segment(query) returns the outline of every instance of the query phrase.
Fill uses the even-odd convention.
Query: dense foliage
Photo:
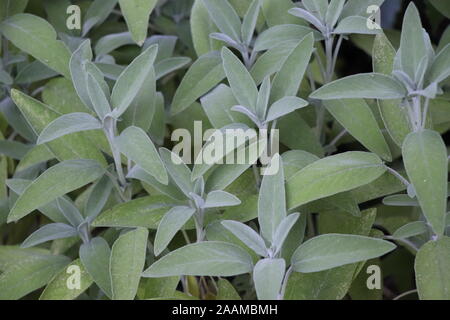
[[[448,147],[445,136],[450,129],[450,1],[414,1],[352,0],[163,0],[0,0],[0,299],[399,299],[450,299],[450,216],[448,212]],[[256,133],[228,146],[222,139],[230,132],[252,132]],[[237,151],[248,152],[243,162],[229,161]]]

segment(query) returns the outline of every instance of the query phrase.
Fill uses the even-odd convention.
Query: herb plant
[[[399,1],[398,24],[385,29],[376,16],[394,2],[386,0],[151,0],[13,0],[0,0],[0,299],[143,299],[256,299],[265,300],[300,299],[450,299],[450,215],[448,211],[448,132],[450,128],[450,50],[449,3],[437,0],[423,1],[418,7],[411,1]],[[231,131],[247,134],[237,144]],[[363,66],[351,67],[360,59]]]

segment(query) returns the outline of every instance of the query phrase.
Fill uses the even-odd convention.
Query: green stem
[[[124,188],[127,186],[127,182],[124,173],[121,161],[121,156],[120,152],[115,144],[116,133],[117,131],[116,124],[116,120],[112,118],[107,118],[104,123],[105,127],[104,131],[110,146],[116,169],[118,176],[119,182],[122,188]]]
[[[293,271],[293,269],[291,265],[286,272],[284,277],[283,280],[281,291],[278,297],[278,300],[283,300],[285,296],[285,292],[287,287],[287,285],[289,278]]]

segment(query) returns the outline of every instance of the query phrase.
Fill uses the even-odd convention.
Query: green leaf
[[[325,21],[327,25],[333,28],[336,24],[339,19],[346,1],[344,0],[331,0],[326,12]]]
[[[428,230],[426,223],[422,221],[416,221],[406,224],[399,228],[393,233],[392,237],[398,239],[404,239],[422,234],[427,232]]]
[[[306,36],[312,32],[316,38],[321,36],[317,36],[311,28],[294,24],[280,24],[272,27],[266,30],[259,35],[255,42],[253,51],[262,51],[278,47],[278,46],[288,44],[286,43],[290,42],[298,44],[298,41],[302,40]]]
[[[21,50],[26,52],[52,69],[69,78],[70,74],[69,68],[70,52],[63,42],[56,40],[57,33],[52,26],[45,20],[39,17],[29,14],[18,14],[0,23],[0,29],[3,35],[17,47]]]
[[[63,223],[51,223],[42,227],[33,233],[25,239],[21,246],[21,247],[26,248],[34,246],[48,241],[75,236],[78,234],[77,230],[73,227]]]
[[[216,298],[216,300],[241,300],[241,299],[235,288],[233,286],[228,280],[220,278],[217,282],[217,286],[218,290]]]
[[[435,58],[427,75],[428,83],[438,82],[442,82],[450,76],[450,44],[449,44],[439,52]]]
[[[155,68],[156,78],[157,80],[162,78],[171,73],[186,66],[186,65],[190,64],[191,60],[190,58],[186,57],[172,57],[163,60],[155,64]]]
[[[160,255],[168,245],[175,235],[186,223],[194,214],[196,210],[189,207],[183,206],[177,206],[168,211],[161,220],[159,224],[154,243],[154,250],[155,256]]]
[[[313,35],[311,32],[309,35],[305,36],[293,50],[284,63],[279,71],[274,78],[272,88],[270,102],[274,102],[281,99],[286,96],[296,96],[307,67],[309,63],[311,55],[313,51],[314,41]]]
[[[419,296],[422,300],[450,300],[450,274],[448,271],[450,267],[450,238],[446,237],[442,237],[436,241],[430,241],[421,247],[416,256],[415,263],[416,282]]]
[[[174,115],[184,110],[194,103],[199,98],[213,88],[226,77],[223,69],[221,57],[216,51],[211,53],[208,53],[198,58],[192,65],[187,72],[177,89],[174,96],[171,108],[171,114]]]
[[[31,146],[16,141],[6,140],[0,140],[0,154],[1,154],[14,159],[20,160],[31,150]]]
[[[115,242],[112,248],[111,253],[110,266],[112,289],[112,298],[115,300],[133,300],[135,297],[137,292],[142,271],[144,267],[147,247],[148,230],[139,227],[138,229],[122,234]]]
[[[118,48],[125,45],[133,44],[133,40],[131,34],[128,32],[123,32],[119,33],[109,34],[103,37],[98,40],[95,46],[95,52],[97,56],[107,55]]]
[[[54,140],[58,138],[71,133],[85,131],[90,130],[101,129],[102,125],[97,119],[87,113],[83,113],[77,112],[63,115],[49,123],[42,131],[38,138],[37,144],[43,144]]]
[[[292,209],[308,202],[360,187],[373,181],[382,175],[386,170],[383,166],[381,159],[374,154],[361,152],[347,152],[321,159],[305,167],[296,174],[288,179],[286,184],[288,209]]]
[[[445,227],[445,220],[448,184],[447,183],[448,163],[446,146],[440,135],[436,132],[429,130],[410,133],[405,140],[402,149],[403,161],[409,178],[414,187],[423,212],[434,231],[438,236],[443,235]]]
[[[83,217],[78,209],[73,202],[62,197],[56,200],[56,204],[59,211],[63,214],[66,219],[73,227],[78,228],[83,222]]]
[[[248,226],[243,223],[235,221],[229,220],[225,220],[227,221],[222,221],[222,225],[258,255],[264,257],[266,257],[268,253],[264,240],[260,237],[258,233]]]
[[[397,247],[390,242],[379,239],[356,235],[332,234],[327,234],[312,238],[300,246],[294,253],[292,257],[292,265],[294,270],[298,272],[307,273],[321,271],[356,262],[363,261],[381,256],[395,249]]]
[[[102,24],[108,17],[116,6],[118,0],[94,0],[90,6],[84,17],[83,21],[84,21],[82,28],[82,36],[84,36],[95,26]]]
[[[267,123],[271,121],[275,120],[308,105],[308,102],[300,98],[293,96],[287,96],[273,103],[268,112],[265,122]]]
[[[277,154],[271,160],[271,166],[279,166],[278,171],[272,175],[264,175],[262,181],[258,201],[258,219],[260,226],[262,236],[268,241],[272,243],[278,226],[286,215],[286,203],[285,186],[283,164],[279,155]]]
[[[130,31],[133,39],[139,46],[142,46],[147,36],[147,31],[149,22],[149,18],[151,13],[157,2],[157,0],[136,0],[132,1],[128,0],[119,0],[119,5],[125,20]]]
[[[266,21],[269,27],[287,23],[288,24],[293,24],[297,23],[297,19],[288,13],[288,10],[294,7],[294,3],[290,0],[262,0],[262,5],[261,3],[263,13]]]
[[[92,106],[96,113],[99,118],[103,121],[107,115],[111,112],[111,107],[108,98],[103,91],[100,83],[96,80],[92,74],[88,73],[87,76],[87,89],[89,98],[92,104]]]
[[[302,2],[304,6],[308,11],[312,13],[318,18],[323,21],[324,21],[326,14],[328,6],[328,0],[303,0],[303,2]]]
[[[262,259],[255,265],[253,273],[253,279],[255,286],[257,296],[258,300],[277,300],[279,297],[282,282],[284,277],[286,264],[284,259]]]
[[[439,11],[445,16],[448,18],[450,18],[450,7],[449,3],[438,0],[430,0],[430,3]]]
[[[273,245],[276,249],[278,251],[282,249],[283,245],[291,230],[294,226],[301,214],[297,213],[293,213],[288,215],[281,221],[274,235],[273,240]]]
[[[160,221],[166,212],[168,212],[173,206],[180,205],[179,202],[165,195],[154,195],[152,196],[143,197],[131,200],[131,201],[119,204],[105,211],[101,214],[93,221],[92,226],[97,227],[142,227],[156,230]]]
[[[97,161],[102,165],[106,165],[106,161],[98,148],[90,141],[80,133],[76,133],[62,137],[54,141],[48,143],[47,145],[52,152],[59,160],[82,159],[93,159]],[[14,89],[11,92],[11,96],[15,103],[37,134],[41,133],[44,128],[52,121],[58,118],[61,114],[55,111],[50,107],[28,96]]]
[[[22,13],[25,9],[28,3],[28,0],[3,0],[1,1],[0,2],[0,22],[4,19],[10,16],[14,15],[18,13]]]
[[[341,15],[341,19],[350,16],[358,16],[369,17],[370,14],[366,11],[368,11],[368,7],[372,5],[376,6],[381,7],[385,0],[361,0],[357,1],[347,1],[346,5],[345,6]]]
[[[111,98],[111,103],[114,108],[113,113],[115,117],[119,117],[126,111],[138,94],[145,83],[149,75],[153,70],[153,66],[158,50],[158,45],[152,45],[132,61],[122,73],[117,80],[112,91]]]
[[[224,45],[222,43],[210,37],[210,34],[214,33],[219,31],[214,22],[210,19],[208,11],[204,5],[202,0],[195,0],[191,11],[190,22],[192,38],[193,43],[195,51],[199,57],[211,51],[218,50]]]
[[[401,83],[389,76],[377,73],[368,73],[364,74],[359,74],[346,77],[327,84],[315,91],[310,96],[310,98],[325,100],[342,99],[354,99],[358,98],[377,99],[399,99],[406,96],[406,90]]]
[[[241,37],[241,21],[238,15],[234,9],[227,0],[203,0],[203,3],[209,13],[210,18],[212,19],[221,32],[226,34],[232,38],[236,41],[240,41]]]
[[[127,128],[115,141],[120,151],[127,156],[128,159],[131,160],[137,164],[143,169],[157,179],[160,183],[167,184],[168,182],[168,177],[163,163],[152,141],[142,129],[137,127],[132,126]]]
[[[95,282],[108,297],[112,298],[110,269],[110,261],[111,251],[106,240],[100,237],[95,237],[88,242],[81,245],[79,252],[80,259],[84,267]]]
[[[294,150],[303,150],[311,153],[322,158],[324,155],[324,151],[316,133],[314,131],[302,117],[298,112],[293,112],[278,120],[277,128],[279,129],[281,143]]]
[[[113,188],[113,184],[109,176],[105,175],[95,183],[90,191],[89,196],[85,204],[84,211],[84,215],[90,223],[96,218],[103,208],[107,202],[111,194]]]
[[[93,56],[90,38],[81,43],[77,49],[72,53],[69,63],[71,78],[74,87],[80,99],[84,104],[86,106],[92,110],[94,110],[88,91],[87,78],[86,63],[92,60]],[[108,92],[109,94],[109,87]]]
[[[204,208],[217,208],[222,207],[235,206],[241,204],[241,201],[235,196],[227,192],[218,190],[217,190],[210,192],[207,196],[204,204]]]
[[[375,28],[371,29],[368,26],[368,18],[363,17],[359,16],[350,16],[343,19],[333,31],[334,34],[377,34],[381,32],[380,29]]]
[[[228,48],[224,47],[222,50],[223,67],[229,82],[231,89],[233,93],[240,105],[244,106],[254,111],[256,109],[256,105],[258,93],[257,87],[250,74],[242,63]]]
[[[162,160],[167,168],[169,174],[179,188],[186,196],[186,197],[190,197],[190,193],[194,191],[194,184],[191,179],[191,171],[187,165],[183,163],[182,159],[177,155],[169,150],[165,148],[160,148],[160,152]]]
[[[370,108],[364,99],[346,99],[344,100],[333,100],[325,101],[324,105],[326,108],[333,116],[348,132],[369,150],[379,155],[383,160],[392,161],[392,155],[375,117]]]
[[[400,49],[400,58],[402,70],[408,74],[411,79],[415,79],[415,74],[422,58],[427,56],[427,49],[419,13],[414,3],[410,3],[404,16],[401,38]]]
[[[245,15],[243,21],[241,28],[242,41],[247,45],[250,45],[252,40],[255,29],[257,23],[258,17],[260,10],[260,1],[258,0],[253,0],[253,1],[249,7],[248,10]]]
[[[92,279],[78,258],[71,263],[60,271],[48,284],[40,296],[38,300],[74,300],[81,294],[90,287],[93,282]],[[72,284],[72,281],[77,281],[76,277],[78,276],[79,274],[79,288],[74,286],[69,288],[68,283]]]
[[[256,115],[258,119],[264,119],[266,118],[267,110],[269,106],[270,93],[271,89],[271,83],[270,76],[266,76],[268,77],[265,77],[259,89],[257,100],[256,109]]]
[[[251,127],[252,123],[246,116],[236,112],[231,112],[231,108],[237,105],[238,103],[234,96],[230,87],[224,84],[219,84],[216,88],[202,98],[201,103],[204,110],[214,128],[219,129],[234,123],[243,123]]]
[[[64,266],[68,264],[70,260],[66,256],[53,255],[49,254],[45,251],[27,251],[30,249],[17,249],[16,259],[12,260],[8,259],[11,264],[6,268],[2,268],[3,273],[0,274],[0,299],[5,300],[17,300],[47,284]]]
[[[15,203],[8,217],[9,222],[18,220],[38,208],[67,193],[77,189],[97,179],[104,174],[104,170],[95,160],[83,160],[68,160],[60,163],[48,169],[43,173],[29,185]]]
[[[410,122],[407,115],[407,110],[402,105],[400,100],[386,100],[378,100],[378,105],[384,124],[390,135],[396,144],[401,147],[403,141],[411,130],[410,126]],[[388,75],[392,74],[395,56],[396,56],[396,51],[386,36],[382,33],[375,37],[372,54],[373,60],[373,68],[374,72]]]
[[[176,250],[168,254],[157,261],[142,273],[144,277],[160,277],[180,275],[227,276],[232,276],[251,272],[253,265],[250,255],[242,249],[236,245],[217,241],[208,241],[187,245]]]

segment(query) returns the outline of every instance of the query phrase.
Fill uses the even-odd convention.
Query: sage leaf
[[[445,227],[445,220],[447,197],[447,169],[448,165],[447,152],[445,145],[440,135],[436,132],[429,130],[425,130],[411,133],[405,139],[402,149],[403,159],[408,176],[415,189],[421,207],[428,221],[437,235],[443,235]]]
[[[176,91],[172,102],[171,111],[172,115],[179,113],[187,108],[195,102],[199,98],[210,90],[225,78],[225,74],[223,69],[221,57],[215,52],[211,52],[200,57],[194,62],[185,75]]]
[[[238,246],[224,242],[216,241],[208,241],[187,245],[171,252],[154,263],[143,273],[143,277],[162,277],[180,275],[226,276],[230,276],[252,272],[253,264],[250,255]]]
[[[327,234],[312,238],[300,246],[294,253],[292,257],[292,266],[295,271],[305,273],[315,272],[329,269],[348,264],[367,260],[381,256],[395,249],[397,247],[390,242],[379,239],[356,235],[332,234]]]
[[[282,165],[281,157],[277,154],[271,160],[271,166],[278,166],[278,171],[272,175],[264,175],[261,185],[259,198],[258,199],[258,219],[261,229],[262,236],[269,242],[273,242],[276,231],[279,225],[286,215],[286,197],[285,193],[283,163]]]
[[[288,179],[286,184],[287,196],[287,205],[288,209],[292,209],[309,202],[315,200],[353,189],[369,183],[381,176],[385,171],[380,158],[374,154],[362,152],[347,152],[321,159],[305,167],[296,174]]]
[[[266,257],[268,253],[264,240],[260,237],[258,233],[248,226],[240,222],[229,220],[225,220],[227,221],[222,221],[222,225],[232,233],[259,256]]]
[[[69,49],[60,41],[56,39],[57,34],[53,27],[44,19],[34,15],[20,13],[9,18],[1,23],[1,33],[18,48],[28,53],[44,64],[66,77],[70,77],[69,65],[70,55]]]
[[[89,288],[93,282],[92,278],[89,275],[79,259],[77,259],[65,267],[49,282],[40,296],[38,300],[74,300],[81,294]],[[72,277],[77,273],[79,269],[80,281],[80,287],[78,288],[74,286],[69,289],[68,284]]]
[[[253,280],[255,284],[256,293],[259,300],[277,300],[279,297],[282,282],[284,277],[285,271],[285,263],[284,259],[262,259],[255,265],[253,273]]]
[[[383,159],[388,161],[392,160],[391,152],[372,111],[364,99],[344,99],[342,100],[332,100],[324,101],[324,105],[326,108],[341,125],[354,137],[369,150],[379,155]]]
[[[23,217],[34,210],[46,204],[67,193],[77,189],[99,178],[104,173],[104,169],[94,160],[68,160],[55,165],[48,169],[30,184],[19,197],[11,211],[8,217],[8,221],[16,221]]]
[[[380,33],[380,29],[374,28],[368,28],[368,19],[364,17],[358,16],[349,16],[340,21],[336,28],[334,29],[333,33],[336,34],[376,34]]]
[[[265,121],[266,123],[277,119],[308,105],[308,102],[300,98],[293,96],[287,96],[277,101],[269,108],[267,116]]]
[[[20,256],[14,261],[9,261],[13,263],[10,267],[2,268],[3,271],[0,275],[0,299],[5,300],[17,300],[47,284],[61,269],[71,261],[68,258],[64,256],[50,254],[46,251],[42,252],[28,251],[23,251],[28,249],[15,249],[20,251]]]
[[[109,298],[112,298],[110,269],[110,262],[111,250],[106,240],[100,237],[95,237],[88,242],[81,245],[79,251],[80,260],[88,273],[94,281]]]
[[[158,226],[154,244],[154,248],[155,256],[160,255],[170,242],[176,234],[194,214],[196,210],[189,207],[181,206],[177,206],[168,211],[161,220]]]
[[[52,223],[44,226],[39,229],[26,238],[20,247],[26,248],[34,246],[48,241],[75,236],[77,235],[77,230],[73,227],[66,224],[60,223]]]
[[[246,45],[250,45],[250,43],[251,43],[257,22],[260,10],[260,1],[258,0],[253,0],[250,5],[244,17],[241,28],[241,36],[242,40]]]
[[[38,138],[37,144],[43,144],[51,141],[63,136],[71,133],[90,130],[101,129],[102,125],[97,119],[90,115],[86,113],[77,112],[63,115],[56,119],[51,122],[43,129]]]
[[[144,267],[146,255],[148,232],[145,228],[139,228],[138,229],[122,234],[114,243],[111,250],[110,266],[112,289],[112,298],[115,300],[133,300],[136,295],[142,271]]]
[[[287,58],[281,68],[276,75],[273,81],[271,96],[271,101],[272,103],[286,96],[296,96],[310,59],[313,50],[314,40],[312,33],[308,34],[310,35],[305,36],[293,50]]]
[[[163,163],[152,141],[142,129],[137,127],[131,126],[121,133],[121,135],[116,139],[116,143],[121,152],[147,172],[157,179],[161,184],[168,184],[168,177]]]
[[[404,239],[422,234],[427,232],[428,230],[426,223],[422,221],[416,221],[406,224],[399,228],[393,233],[392,237],[398,239]]]
[[[419,297],[423,300],[446,300],[450,299],[450,276],[447,271],[450,266],[450,253],[449,255],[450,238],[446,237],[442,237],[436,241],[430,241],[421,247],[416,256],[415,263],[416,281]]]
[[[407,116],[407,111],[401,103],[401,100],[386,100],[378,100],[378,104],[382,119],[389,134],[396,144],[401,147],[403,141],[411,130],[410,126],[410,122]],[[396,52],[394,48],[386,36],[381,33],[376,36],[374,41],[372,54],[373,60],[373,68],[374,72],[380,73],[388,75],[392,74]]]
[[[221,31],[231,37],[236,41],[240,41],[241,29],[241,21],[239,17],[234,9],[227,0],[203,0],[204,5],[208,11],[210,17]]]
[[[153,69],[153,64],[157,55],[158,47],[157,45],[153,45],[148,48],[136,58],[132,62],[122,73],[117,80],[112,91],[111,98],[111,103],[114,108],[113,113],[115,117],[120,117],[127,109],[133,101],[140,90],[149,74]]]
[[[136,0],[132,1],[128,0],[119,0],[119,4],[124,17],[133,39],[139,46],[142,46],[147,36],[148,23],[150,15],[158,0]]]
[[[376,73],[366,73],[346,77],[327,84],[315,91],[310,96],[310,98],[325,100],[361,98],[374,99],[399,99],[406,96],[406,90],[401,83],[389,76]]]
[[[203,207],[206,208],[213,208],[222,207],[235,206],[241,204],[241,201],[235,196],[229,193],[224,191],[217,190],[211,192],[207,194],[205,202]]]
[[[256,85],[253,80],[250,74],[242,63],[229,49],[224,47],[222,50],[223,67],[229,82],[231,88],[237,100],[241,105],[246,107],[254,111],[256,110],[256,104],[257,100],[258,92]]]
[[[401,38],[400,48],[401,64],[403,71],[407,73],[412,80],[414,76],[422,58],[427,55],[427,50],[424,38],[422,26],[419,13],[416,7],[413,3],[410,3],[407,9],[404,17]]]

